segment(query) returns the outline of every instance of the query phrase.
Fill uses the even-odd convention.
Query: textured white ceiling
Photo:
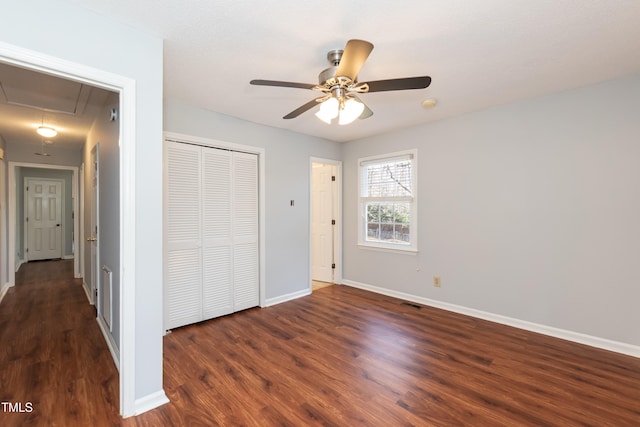
[[[398,0],[393,2],[380,0],[269,1],[259,0],[69,0],[77,4],[164,38],[164,97],[246,120],[338,141],[347,141],[421,123],[438,120],[497,105],[586,85],[640,71],[640,0]],[[428,75],[433,79],[431,86],[423,90],[364,94],[360,97],[375,112],[372,117],[346,126],[326,125],[315,117],[313,109],[293,120],[282,120],[283,116],[316,96],[316,92],[300,89],[251,86],[249,80],[264,79],[316,83],[318,73],[328,66],[326,52],[341,47],[351,38],[367,39],[376,46],[359,75],[359,81]],[[438,100],[437,108],[428,110],[421,108],[421,101],[432,97]]]

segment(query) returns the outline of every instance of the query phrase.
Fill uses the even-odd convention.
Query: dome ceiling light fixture
[[[46,138],[48,138],[55,137],[57,134],[57,130],[51,127],[45,126],[39,126],[36,131],[38,134]]]
[[[340,125],[352,123],[356,118],[365,119],[373,115],[373,111],[364,104],[357,95],[376,92],[421,89],[427,88],[431,82],[431,78],[427,76],[412,77],[363,82],[358,82],[357,77],[366,60],[373,49],[373,44],[363,40],[353,39],[348,41],[344,49],[336,49],[328,52],[327,59],[331,66],[320,73],[317,86],[313,84],[268,80],[251,80],[250,84],[255,85],[310,89],[324,94],[299,107],[283,117],[283,119],[292,119],[320,104],[319,110],[315,116],[329,125],[336,117]]]
[[[41,136],[45,138],[50,138],[55,137],[58,133],[56,129],[50,126],[45,126],[44,123],[44,111],[43,113],[41,123],[41,124],[36,130],[37,133]]]

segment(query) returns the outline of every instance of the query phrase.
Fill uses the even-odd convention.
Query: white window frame
[[[359,158],[357,163],[358,177],[357,199],[358,207],[358,247],[365,249],[369,249],[416,254],[418,250],[418,231],[417,227],[418,207],[418,190],[417,186],[418,164],[418,154],[417,149],[403,151],[367,157]],[[412,163],[411,168],[411,175],[412,195],[407,197],[389,198],[385,200],[392,202],[409,202],[410,208],[410,219],[409,223],[410,229],[410,244],[370,241],[366,239],[367,213],[365,207],[366,203],[373,199],[362,195],[363,185],[363,171],[366,166],[373,163],[383,162],[402,158],[410,158]]]

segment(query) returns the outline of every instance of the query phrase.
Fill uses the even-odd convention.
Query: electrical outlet
[[[435,287],[441,287],[441,278],[438,276],[434,276],[433,281],[434,288]]]

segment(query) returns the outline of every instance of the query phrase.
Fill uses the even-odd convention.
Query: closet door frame
[[[258,226],[259,232],[258,257],[259,293],[260,307],[266,307],[266,295],[265,244],[265,148],[234,143],[173,132],[164,132],[164,143],[170,141],[195,145],[206,147],[242,152],[257,155],[258,161]],[[166,245],[166,234],[163,237],[163,244]],[[166,167],[163,174],[166,181]]]

